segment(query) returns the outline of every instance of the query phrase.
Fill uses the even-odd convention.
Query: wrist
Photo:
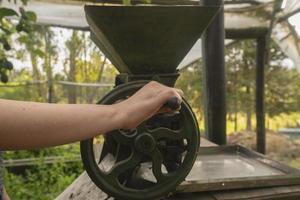
[[[126,120],[127,118],[125,112],[123,111],[122,110],[118,104],[113,104],[112,106],[111,104],[112,114],[112,122],[114,129],[121,129],[125,127],[126,125]]]

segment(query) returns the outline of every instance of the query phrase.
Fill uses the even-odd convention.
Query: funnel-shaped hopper
[[[200,36],[220,7],[190,6],[109,6],[87,5],[85,8],[87,18],[91,31],[93,40],[116,67],[121,72],[136,74],[173,73],[179,64]]]

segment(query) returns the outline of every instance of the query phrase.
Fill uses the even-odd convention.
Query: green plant
[[[65,160],[79,154],[79,144],[73,145],[67,145],[59,147],[49,148],[41,150],[31,151],[14,151],[6,152],[4,156],[5,159],[35,158],[39,158],[39,164],[32,166],[24,166],[18,169],[8,168],[5,174],[5,185],[9,195],[10,195],[11,199],[18,200],[52,200],[62,192],[67,186],[73,182],[76,177],[83,171],[82,164],[80,161],[64,163],[63,160],[52,164],[45,164],[43,161],[45,157],[50,156],[63,156]]]
[[[26,11],[21,6],[18,13],[14,10],[9,8],[1,7],[0,10],[0,82],[4,83],[8,82],[8,77],[7,72],[13,69],[13,65],[10,60],[13,56],[12,51],[14,50],[11,46],[11,42],[13,34],[17,33],[21,35],[23,33],[28,34],[33,31],[37,18],[35,13],[30,11]],[[11,18],[14,17],[18,19],[17,23]],[[21,2],[25,3],[28,1],[23,1]]]

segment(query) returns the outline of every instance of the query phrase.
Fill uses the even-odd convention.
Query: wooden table
[[[199,193],[186,193],[178,194],[168,199],[177,200],[299,200],[300,198],[300,185],[295,186],[275,187],[255,189],[232,190],[226,191],[203,192]]]
[[[164,200],[300,200],[300,184],[295,186],[290,186],[274,187],[254,189],[245,189],[222,191],[215,191],[192,193],[182,193],[171,196]],[[93,183],[85,172],[84,172],[62,193],[55,199],[58,200],[100,200],[113,200],[113,198],[108,198],[108,196],[103,192]],[[201,141],[201,146],[216,146],[216,144],[210,142],[202,138]]]

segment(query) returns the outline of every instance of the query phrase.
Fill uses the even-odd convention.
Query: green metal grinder
[[[117,69],[120,73],[116,78],[116,87],[100,100],[98,104],[113,104],[129,97],[152,79],[168,86],[173,87],[179,75],[177,68],[179,64],[199,38],[217,11],[219,7],[189,6],[148,6],[144,5],[136,6],[110,6],[86,5],[85,9],[87,20],[90,26],[92,39]],[[98,187],[109,195],[121,200],[159,199],[176,190],[176,186],[182,182],[191,170],[196,158],[200,140],[200,135],[197,122],[193,112],[188,103],[184,100],[179,111],[169,114],[163,114],[157,115],[146,121],[133,130],[116,130],[101,136],[81,141],[81,155],[84,166],[91,179]],[[176,99],[171,99],[166,105],[176,108]]]

